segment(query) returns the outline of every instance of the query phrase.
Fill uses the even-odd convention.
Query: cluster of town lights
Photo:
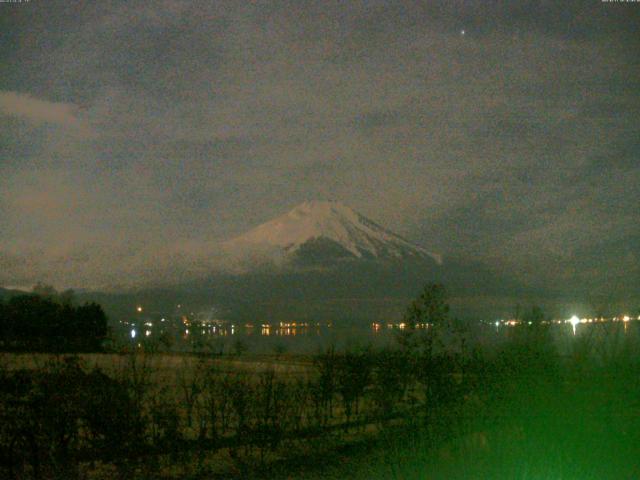
[[[139,315],[147,311],[142,305],[137,305],[133,308],[137,314],[135,322],[121,321],[122,325],[129,326],[129,336],[134,340],[140,337],[143,331],[145,336],[149,337],[162,322],[161,328],[165,327],[165,322],[179,325],[184,339],[196,332],[200,332],[204,335],[208,334],[223,335],[235,335],[242,327],[247,334],[251,335],[255,327],[254,323],[247,323],[239,325],[233,324],[217,319],[207,319],[201,320],[195,319],[193,311],[190,315],[181,313],[172,320],[165,317],[153,322]],[[273,334],[285,336],[307,333],[311,326],[332,328],[332,323],[310,323],[302,321],[294,321],[286,322],[282,321],[277,323],[263,323],[259,324],[261,335],[269,336]],[[177,305],[179,311],[183,305]]]
[[[396,323],[388,323],[386,324],[375,322],[371,324],[373,330],[378,333],[385,325],[387,329],[397,329],[404,330],[411,327],[410,325],[404,322]],[[426,329],[432,325],[429,323],[417,323],[413,324],[413,328],[418,329]]]
[[[544,320],[539,323],[547,325],[552,324],[562,324],[567,323],[571,325],[575,333],[576,326],[579,324],[612,322],[629,322],[635,319],[629,315],[617,316],[610,318],[601,317],[591,318],[581,318],[574,315],[570,318],[565,320]],[[519,325],[531,325],[535,322],[529,321],[524,321],[516,319],[499,319],[492,324],[497,328],[505,326],[513,327]],[[376,322],[371,323],[374,332],[378,332],[386,326],[389,329],[398,329],[403,330],[409,327],[405,322],[384,324]],[[413,328],[427,328],[431,325],[428,323],[418,323]],[[640,315],[636,319],[640,321]]]
[[[580,318],[575,314],[568,319],[564,320],[542,320],[540,324],[560,324],[567,323],[571,325],[575,335],[576,327],[580,324],[614,322],[624,322],[626,327],[626,323],[636,319],[626,315],[611,317]],[[274,325],[267,323],[260,324],[262,335],[270,335],[274,333],[278,335],[295,335],[297,330],[305,331],[310,325],[306,322],[280,322]],[[222,334],[227,335],[227,328],[216,320],[198,322],[204,335],[209,330],[215,334],[217,329]],[[394,323],[386,323],[372,322],[372,328],[376,333],[384,328],[404,330],[410,326],[404,322]],[[533,321],[524,321],[516,319],[499,319],[492,324],[497,328],[504,326],[515,326],[523,324],[531,325]],[[189,336],[189,328],[193,322],[185,315],[181,315],[180,320],[185,328],[184,335]],[[143,326],[148,327],[144,332],[146,336],[150,336],[152,332],[153,322],[146,321]],[[430,323],[418,323],[413,325],[413,328],[421,329],[430,327]],[[130,337],[135,340],[138,332],[133,327],[130,331]],[[250,322],[243,326],[250,332],[255,327]],[[231,324],[230,329],[231,335],[235,334],[236,325]],[[143,313],[143,306],[136,306],[136,312]],[[327,323],[325,327],[331,327],[332,323]],[[160,321],[165,322],[166,318],[162,317]],[[128,326],[130,322],[121,322]],[[640,321],[640,314],[636,320]],[[135,327],[135,322],[130,325]],[[318,322],[317,327],[322,326]]]
[[[540,323],[545,324],[560,324],[567,323],[571,325],[575,335],[576,331],[576,327],[580,324],[602,323],[611,322],[624,322],[625,324],[635,319],[627,315],[617,316],[610,318],[601,317],[589,318],[580,318],[575,314],[568,319],[564,320],[545,320]],[[522,324],[527,324],[531,325],[532,321],[524,322],[519,320],[512,319],[508,320],[497,320],[494,324],[496,328],[503,326],[514,326]],[[636,319],[640,321],[640,315]]]

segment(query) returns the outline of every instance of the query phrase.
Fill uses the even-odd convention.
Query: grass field
[[[637,337],[609,332],[579,339],[559,349],[543,332],[523,329],[520,333],[492,347],[467,345],[465,351],[425,351],[408,346],[382,350],[326,351],[316,355],[239,355],[216,357],[162,354],[91,354],[72,356],[37,354],[2,354],[0,453],[2,478],[122,478],[145,479],[221,478],[488,479],[615,479],[640,478],[640,361]]]

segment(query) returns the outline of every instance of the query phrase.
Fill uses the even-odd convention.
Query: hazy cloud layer
[[[0,98],[0,283],[32,282],[42,278],[67,285],[129,284],[138,275],[170,262],[205,269],[226,255],[203,253],[213,242],[235,235],[307,199],[335,198],[416,242],[450,257],[469,258],[520,276],[524,283],[554,290],[585,292],[604,287],[627,299],[640,276],[637,251],[640,168],[640,48],[637,5],[594,2],[380,2],[94,2],[80,6],[56,1],[0,5],[2,40]]]
[[[85,131],[86,127],[82,125],[82,121],[75,114],[75,106],[63,103],[57,103],[40,100],[24,94],[20,94],[13,92],[4,92],[0,91],[0,115],[17,117],[38,125],[45,123],[57,124],[62,126],[81,131]]]

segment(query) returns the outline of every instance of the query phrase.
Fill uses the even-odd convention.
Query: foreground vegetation
[[[73,291],[58,293],[53,288],[38,284],[32,293],[12,296],[6,302],[0,297],[0,351],[55,352],[91,352],[102,351],[108,333],[107,318],[101,306],[94,303],[89,303],[82,305],[73,305]]]
[[[339,352],[330,348],[309,357],[282,355],[275,357],[160,356],[139,351],[111,356],[50,356],[31,359],[5,354],[0,373],[0,478],[362,478],[428,479],[433,478],[598,479],[638,478],[640,471],[640,347],[635,333],[611,324],[600,324],[560,346],[552,339],[549,326],[533,323],[511,329],[504,342],[484,344],[478,335],[450,319],[442,289],[430,286],[407,312],[407,326],[392,349],[357,348]]]

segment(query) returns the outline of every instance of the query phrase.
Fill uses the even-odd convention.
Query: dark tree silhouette
[[[541,307],[534,305],[528,310],[524,313],[523,317],[523,321],[528,324],[536,325],[540,325],[544,319],[544,313]]]
[[[52,296],[43,297],[35,294],[14,296],[0,308],[0,348],[7,350],[48,351],[61,352],[100,351],[108,332],[106,315],[100,306],[94,303],[75,307],[69,303],[70,297],[66,296],[63,302]]]
[[[340,356],[337,365],[337,388],[342,398],[346,419],[347,429],[353,415],[358,416],[359,412],[360,401],[364,394],[366,388],[370,383],[372,367],[371,354],[367,351],[359,352],[347,351],[344,355]]]
[[[444,286],[440,284],[426,284],[419,296],[409,305],[403,317],[404,329],[400,331],[397,340],[407,353],[423,350],[431,351],[435,338],[433,333],[437,330],[441,330],[444,325],[450,320],[449,313],[450,308],[446,300],[446,291]],[[424,335],[418,335],[417,327],[423,327]]]
[[[419,324],[439,325],[449,318],[449,306],[446,301],[446,291],[444,286],[440,284],[427,284],[424,288],[420,295],[416,298],[408,308],[404,317],[404,322],[409,328],[414,327]]]

